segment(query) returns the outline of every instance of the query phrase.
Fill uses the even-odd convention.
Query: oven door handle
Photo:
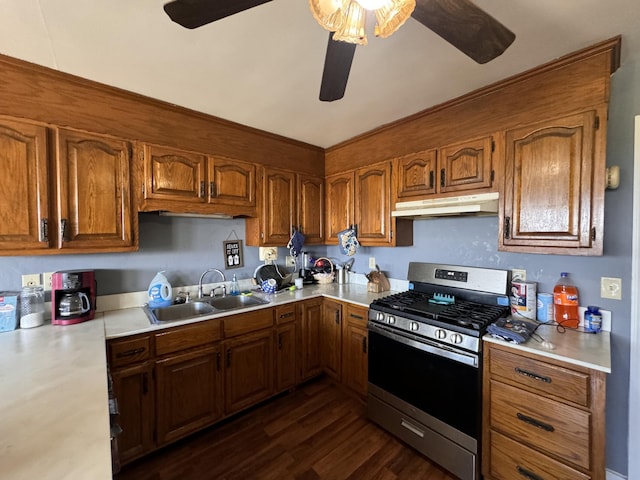
[[[405,334],[400,334],[382,326],[372,322],[368,322],[368,326],[369,330],[377,333],[388,338],[417,349],[456,361],[473,367],[478,368],[478,356],[471,353],[468,354],[460,351],[445,348],[441,345],[424,338],[416,339]]]

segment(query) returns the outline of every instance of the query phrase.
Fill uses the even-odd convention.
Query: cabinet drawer
[[[366,329],[367,327],[368,313],[368,309],[363,307],[347,304],[345,317],[346,323]]]
[[[490,367],[492,376],[500,376],[512,381],[519,383],[535,390],[543,395],[551,395],[586,407],[590,406],[589,390],[590,376],[586,374],[496,349],[492,349]]]
[[[221,339],[221,320],[209,320],[200,323],[178,327],[156,334],[155,338],[156,352],[158,356],[195,347],[212,343]]]
[[[566,465],[506,437],[494,431],[490,431],[491,447],[490,470],[491,477],[497,480],[511,480],[517,478],[547,480],[588,480],[592,477],[582,473]]]
[[[144,361],[150,358],[150,352],[151,340],[150,336],[144,336],[142,337],[128,338],[120,340],[111,340],[109,343],[109,367],[116,368]]]
[[[244,334],[263,329],[273,327],[274,320],[273,308],[268,308],[232,316],[224,318],[224,333],[226,338]]]
[[[275,316],[276,324],[280,325],[292,322],[296,320],[296,304],[294,303],[281,306],[275,308]]]
[[[491,399],[490,426],[536,448],[552,454],[562,459],[584,468],[590,468],[589,448],[591,435],[591,417],[589,413],[553,400],[547,399],[491,379],[490,385]]]

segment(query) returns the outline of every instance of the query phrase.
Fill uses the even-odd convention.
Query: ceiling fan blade
[[[320,92],[319,99],[328,102],[340,99],[344,96],[352,62],[355,52],[356,44],[333,40],[334,32],[330,32],[326,54]]]
[[[468,0],[417,0],[415,9],[411,16],[478,63],[482,64],[486,63],[502,54],[515,38],[515,34],[487,13]]]
[[[171,20],[187,28],[192,29],[196,28],[223,18],[249,9],[268,2],[272,0],[175,0],[164,5],[164,9]]]

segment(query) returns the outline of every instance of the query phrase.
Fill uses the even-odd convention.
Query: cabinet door
[[[47,133],[45,128],[31,124],[0,119],[0,164],[5,172],[0,176],[0,190],[3,194],[0,198],[0,252],[18,254],[22,251],[46,249],[50,246],[47,236],[47,228],[49,220],[49,195],[48,180]]]
[[[294,387],[297,379],[297,322],[290,322],[277,327],[276,338],[276,391],[280,392]]]
[[[343,174],[333,175],[326,178],[325,216],[326,230],[325,228],[326,240],[329,243],[338,243],[338,233],[347,228],[355,223],[353,214],[354,210],[354,176],[353,172]]]
[[[421,197],[432,194],[436,192],[437,150],[430,150],[406,156],[395,160],[397,180],[397,201],[407,201],[414,199],[410,197]]]
[[[214,346],[175,355],[156,361],[157,419],[157,445],[162,445],[173,441],[212,423],[222,415],[222,365],[220,347]]]
[[[226,363],[225,384],[225,413],[230,414],[252,405],[270,396],[273,392],[273,329],[266,329],[260,332],[243,336],[225,342],[225,359]]]
[[[440,170],[438,174],[439,192],[453,192],[490,187],[492,180],[492,159],[493,141],[491,137],[486,137],[475,140],[467,141],[440,148],[439,165]]]
[[[214,204],[253,207],[256,205],[255,194],[255,165],[250,163],[235,160],[216,157],[212,159],[210,156],[208,165],[209,172],[208,176],[209,182],[209,202]]]
[[[247,235],[249,244],[255,244],[255,240],[249,240],[258,236],[258,244],[262,245],[281,246],[286,245],[291,237],[295,210],[295,174],[291,172],[268,168],[264,168],[261,183],[262,190],[259,208],[259,219],[247,219],[247,229],[251,232]]]
[[[501,226],[500,246],[502,250],[566,253],[601,254],[602,225],[592,224],[592,214],[602,208],[604,188],[595,195],[593,187],[597,175],[601,180],[604,173],[604,166],[594,170],[594,140],[596,128],[596,114],[592,111],[583,114],[571,116],[508,131],[506,135],[506,154],[504,200],[504,210]],[[596,246],[591,252],[586,250]],[[533,250],[529,247],[541,247]]]
[[[153,368],[152,362],[147,362],[128,367],[111,370],[114,394],[117,400],[119,412],[118,423],[122,429],[122,433],[117,438],[120,462],[125,464],[145,454],[154,448],[154,441],[153,437],[154,407]]]
[[[131,145],[123,140],[80,132],[58,129],[57,177],[58,217],[56,224],[59,229],[58,247],[100,250],[113,250],[119,247],[130,251],[135,244],[134,225],[131,203],[130,181],[131,159]]]
[[[317,298],[305,301],[300,304],[301,314],[301,340],[299,344],[301,347],[301,370],[300,377],[303,381],[320,374],[322,370],[322,365],[320,353],[320,332],[322,313],[322,298]]]
[[[391,163],[388,162],[357,170],[355,178],[355,222],[357,226],[357,237],[363,246],[380,245],[388,245],[392,242],[391,233],[391,180]]]
[[[359,394],[365,396],[368,390],[368,344],[367,321],[368,309],[349,304],[347,304],[343,325],[343,383]]]
[[[305,237],[305,244],[322,244],[324,241],[324,179],[312,176],[299,174],[297,186],[298,202],[298,226]]]
[[[342,322],[342,305],[334,301],[324,300],[322,309],[321,328],[320,334],[321,356],[322,365],[325,372],[334,379],[340,381],[341,374]]]
[[[206,171],[207,159],[205,155],[171,148],[146,144],[144,148],[144,199],[167,200],[174,202],[204,203],[206,199]]]

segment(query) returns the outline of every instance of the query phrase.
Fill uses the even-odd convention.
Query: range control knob
[[[385,315],[384,313],[380,312],[379,311],[376,315],[376,320],[380,321],[384,321]]]
[[[410,322],[409,327],[411,331],[417,331],[419,328],[419,323],[417,322]]]
[[[462,343],[463,339],[462,335],[456,333],[451,335],[450,339],[453,344],[458,344]]]
[[[436,329],[434,333],[435,338],[442,340],[446,338],[447,334],[447,332],[443,329]]]
[[[396,323],[396,318],[394,316],[390,315],[387,318],[387,323],[392,325]]]

